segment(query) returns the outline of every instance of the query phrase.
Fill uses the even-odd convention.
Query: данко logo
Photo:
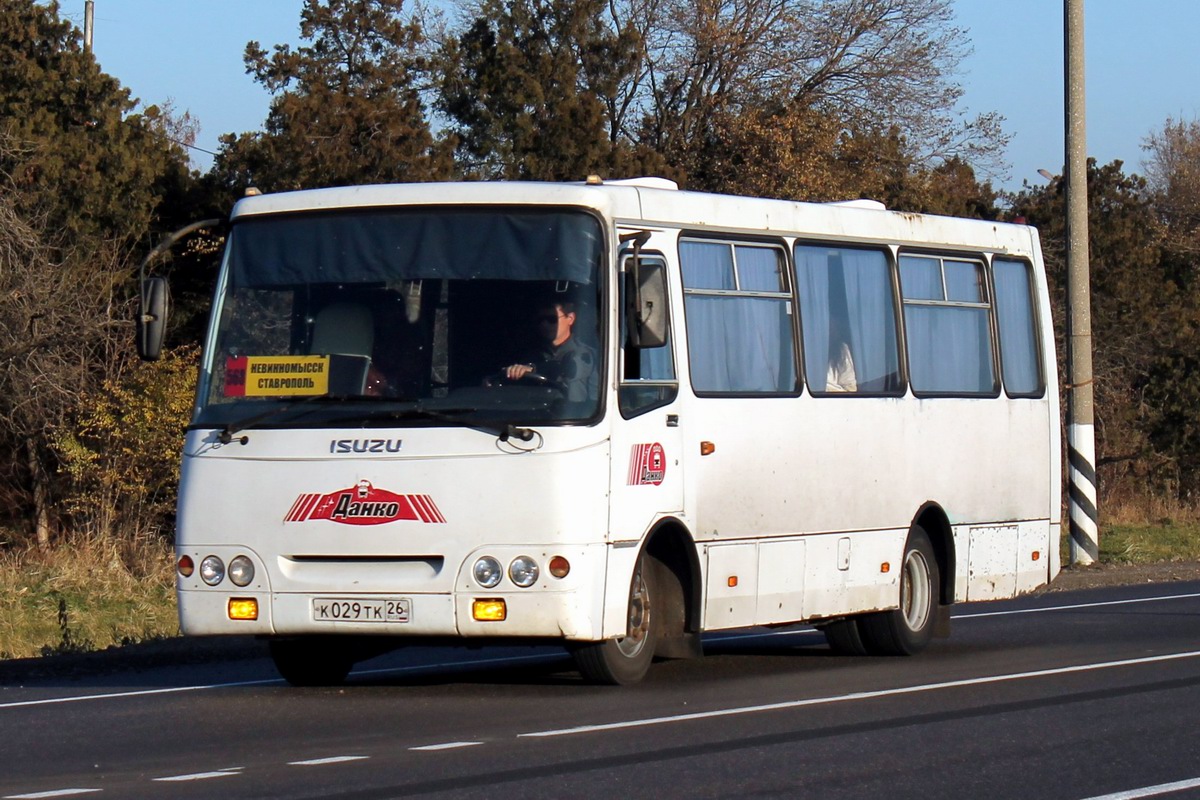
[[[401,521],[420,521],[424,523],[446,523],[445,519],[429,495],[401,495],[382,489],[376,489],[369,481],[363,480],[353,487],[325,494],[306,493],[300,495],[284,518],[284,522],[305,522],[315,520],[325,520],[341,524],[358,525],[375,525]]]
[[[651,444],[636,444],[632,446],[628,479],[628,485],[660,485],[664,479],[666,466],[664,448],[658,443]]]

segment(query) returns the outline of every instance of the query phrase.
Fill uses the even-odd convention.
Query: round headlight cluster
[[[506,572],[499,560],[491,556],[481,556],[473,565],[472,572],[476,583],[483,588],[490,589],[499,585],[506,573],[510,581],[519,588],[528,588],[534,586],[541,576],[541,566],[533,557],[522,555],[511,560]],[[561,579],[569,573],[570,566],[566,558],[561,556],[554,556],[549,563],[549,571],[553,577]]]
[[[244,555],[239,555],[232,559],[227,566],[219,556],[209,555],[200,562],[198,573],[202,581],[209,586],[217,586],[224,580],[227,575],[232,583],[239,587],[245,587],[254,581],[255,573],[255,568],[251,559]],[[192,573],[192,563],[190,557],[184,556],[179,560],[179,573],[188,578]]]

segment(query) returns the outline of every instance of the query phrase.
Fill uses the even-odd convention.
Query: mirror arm
[[[182,238],[198,230],[222,224],[223,220],[218,218],[213,218],[192,223],[175,231],[162,239],[157,246],[152,249],[139,265],[139,289],[140,293],[144,292],[144,285],[147,266],[156,258],[168,250]],[[141,300],[142,317],[146,317],[144,311],[146,298],[142,293]]]

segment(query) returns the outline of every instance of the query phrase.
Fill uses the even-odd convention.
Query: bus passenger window
[[[896,314],[887,256],[884,251],[797,244],[795,251],[797,282],[800,301],[807,381],[812,394],[894,395],[901,392]]]
[[[1031,269],[1028,262],[997,258],[992,262],[1003,381],[1009,396],[1041,396],[1043,388],[1036,334],[1036,320],[1033,306]]]
[[[791,300],[786,281],[786,254],[778,247],[718,241],[682,240],[679,247],[684,287],[684,305],[692,386],[698,393],[773,394],[791,393],[796,390]]]
[[[993,395],[996,391],[996,377],[991,348],[989,313],[982,262],[932,256],[900,255],[900,269],[911,383],[916,394]]]

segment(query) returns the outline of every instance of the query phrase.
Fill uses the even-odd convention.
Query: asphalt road
[[[657,664],[644,684],[626,688],[585,686],[560,650],[434,650],[414,648],[362,664],[342,689],[295,689],[278,682],[268,661],[253,659],[4,683],[0,688],[0,797],[287,797],[292,798],[493,797],[992,798],[1200,797],[1200,581],[1056,593],[1012,602],[955,607],[954,634],[915,658],[852,658],[832,655],[818,632],[807,629],[737,631],[707,638],[705,659]]]

